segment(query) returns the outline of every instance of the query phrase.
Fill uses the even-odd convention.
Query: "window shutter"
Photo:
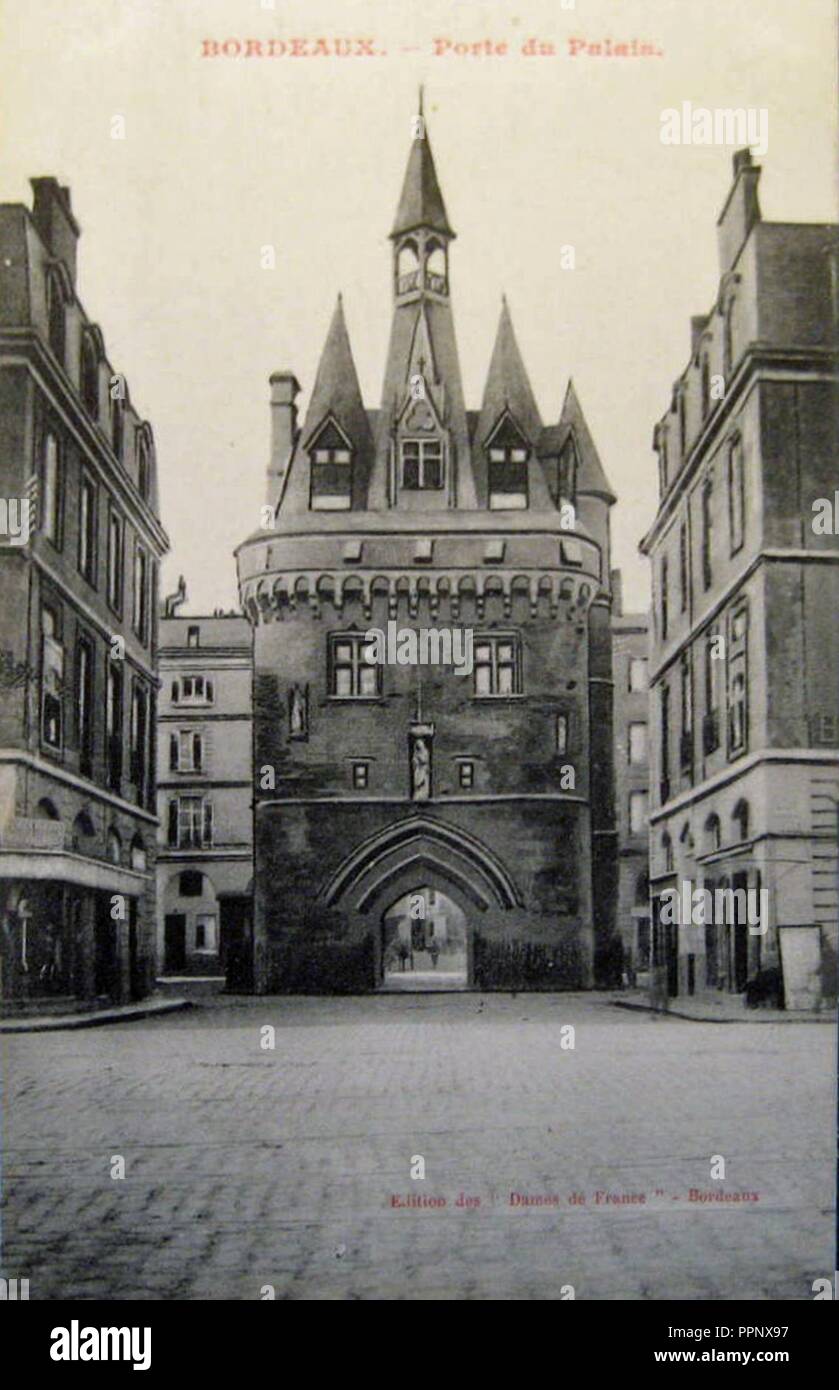
[[[199,733],[193,733],[193,770],[198,771],[203,771],[203,756],[202,735]]]
[[[200,733],[201,747],[201,770],[206,773],[210,772],[213,765],[213,732],[211,728],[206,728]]]
[[[176,797],[169,800],[168,811],[168,842],[170,846],[177,846],[178,838],[178,802]]]
[[[212,703],[214,699],[214,681],[209,679],[206,682],[206,698],[209,703]]]
[[[180,696],[180,682],[177,680],[173,680],[171,687],[171,699],[173,703],[178,703]]]
[[[179,766],[179,747],[178,736],[175,732],[170,735],[170,770],[178,770]]]
[[[211,846],[213,842],[213,803],[208,800],[204,802],[203,811],[203,817],[204,821],[203,830],[203,841],[206,846]]]

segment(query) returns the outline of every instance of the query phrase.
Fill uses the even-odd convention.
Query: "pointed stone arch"
[[[494,904],[508,910],[523,906],[523,900],[515,882],[502,862],[486,844],[466,831],[430,817],[422,815],[409,817],[392,824],[366,839],[352,850],[321,890],[320,900],[329,907],[352,896],[359,912],[368,912],[408,869],[415,876],[421,873],[446,881],[482,911]]]

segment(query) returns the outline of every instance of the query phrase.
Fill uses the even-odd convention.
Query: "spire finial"
[[[418,113],[421,118],[424,114],[424,88],[423,84],[419,84],[418,109]]]

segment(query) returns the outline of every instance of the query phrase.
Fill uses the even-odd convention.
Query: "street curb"
[[[815,1015],[801,1015],[793,1017],[789,1016],[781,1018],[759,1018],[760,1009],[751,1011],[751,1015],[740,1018],[724,1018],[709,1016],[699,1016],[685,1013],[672,1009],[662,1009],[649,1004],[639,1004],[618,1000],[610,1000],[612,1007],[669,1017],[696,1023],[729,1024],[739,1025],[748,1023],[775,1024],[822,1024],[835,1023],[836,1019],[834,1013],[823,1013]]]
[[[193,1007],[192,1001],[185,999],[172,999],[124,1009],[107,1009],[85,1014],[60,1016],[53,1018],[38,1016],[13,1020],[0,1020],[0,1034],[15,1034],[72,1030],[95,1027],[115,1023],[125,1023],[178,1011],[182,1011]]]

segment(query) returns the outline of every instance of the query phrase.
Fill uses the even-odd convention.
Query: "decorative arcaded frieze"
[[[488,601],[499,598],[504,616],[510,618],[515,597],[527,597],[531,616],[537,616],[545,599],[552,617],[557,617],[562,609],[584,614],[599,592],[599,585],[591,575],[558,571],[495,571],[491,573],[435,572],[381,574],[332,571],[299,571],[287,573],[254,575],[240,584],[240,596],[243,609],[252,621],[279,619],[304,607],[311,618],[320,618],[326,605],[340,615],[349,603],[359,604],[366,619],[370,620],[376,600],[387,602],[388,617],[397,618],[401,602],[408,617],[417,618],[421,602],[427,602],[430,614],[436,618],[443,607],[455,620],[460,617],[464,604],[473,604],[478,618],[483,620]]]

